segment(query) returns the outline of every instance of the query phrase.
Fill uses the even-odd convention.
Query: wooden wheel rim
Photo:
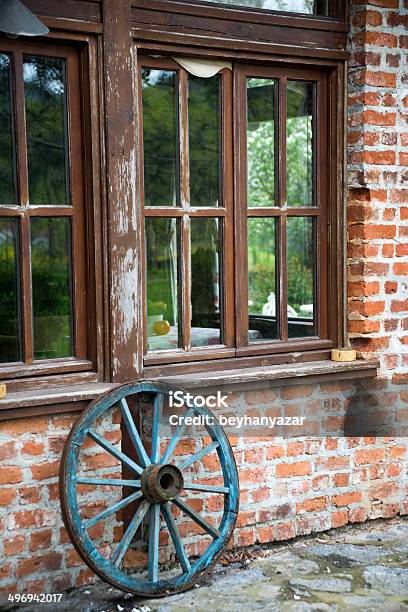
[[[181,538],[179,542],[175,541],[174,528],[175,522],[168,507],[170,502],[162,504],[147,501],[140,496],[143,500],[139,508],[145,503],[150,504],[142,518],[149,514],[150,525],[157,525],[160,529],[160,511],[165,519],[166,526],[174,545],[182,572],[176,576],[165,580],[158,578],[158,537],[156,533],[156,553],[149,540],[148,578],[144,579],[133,576],[123,571],[110,559],[105,558],[97,549],[88,534],[80,515],[77,497],[77,463],[80,450],[94,422],[104,413],[130,395],[141,393],[155,393],[153,418],[158,423],[158,412],[156,408],[159,404],[160,398],[176,390],[167,385],[145,382],[127,383],[110,391],[95,399],[81,415],[71,430],[64,447],[60,470],[60,497],[62,513],[66,528],[77,551],[86,564],[100,577],[121,590],[145,596],[160,596],[185,590],[191,586],[211,568],[225,548],[233,532],[237,518],[239,497],[238,475],[234,456],[228,440],[222,428],[214,418],[214,424],[209,425],[208,419],[205,420],[205,429],[213,441],[209,446],[217,452],[223,476],[224,486],[215,488],[224,489],[224,510],[219,526],[208,533],[212,536],[213,540],[203,554],[191,566],[185,553]],[[155,453],[157,464],[159,441],[158,427],[154,430],[153,421],[152,446],[150,461]],[[204,417],[213,417],[212,413],[206,408],[193,405],[188,411]],[[175,435],[174,434],[160,460],[164,465],[170,461],[172,454],[169,450]],[[172,500],[184,513],[188,505],[177,498]],[[179,468],[189,460],[184,457]],[[195,460],[202,459],[202,455]]]

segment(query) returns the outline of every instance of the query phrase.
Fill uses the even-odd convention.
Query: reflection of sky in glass
[[[208,2],[254,8],[258,8],[281,12],[291,12],[309,14],[316,14],[313,8],[314,2],[313,0],[205,0]],[[322,10],[319,14],[323,14]]]
[[[62,71],[57,68],[57,78],[49,78],[49,74],[46,82],[41,78],[41,83],[44,88],[44,86],[53,94],[63,94],[64,90],[64,84],[62,78]],[[36,84],[39,79],[38,71],[36,64],[32,63],[28,60],[25,60],[23,67],[23,77],[25,83],[32,83]]]

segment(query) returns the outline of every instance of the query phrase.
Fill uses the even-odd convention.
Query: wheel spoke
[[[89,430],[88,435],[103,448],[113,456],[133,470],[138,474],[142,474],[143,470],[140,466],[135,463],[135,462],[113,446],[108,441],[91,430]]]
[[[139,526],[147,512],[150,506],[150,501],[144,500],[140,505],[137,511],[125,532],[121,540],[113,553],[111,559],[116,566],[119,566],[122,560],[124,555],[130,544]]]
[[[151,462],[155,464],[158,463],[160,454],[160,437],[159,426],[160,418],[162,414],[163,406],[163,394],[157,394],[154,400],[153,414],[152,421],[152,441]]]
[[[120,407],[121,413],[128,431],[130,437],[134,446],[140,461],[143,467],[150,465],[150,460],[147,454],[139,434],[136,427],[134,420],[130,412],[129,407],[125,399],[120,399]]]
[[[182,501],[178,496],[173,501],[174,505],[175,504],[192,519],[214,538],[220,537],[220,533],[219,530],[209,523],[187,504]]]
[[[218,486],[213,486],[202,484],[185,484],[184,487],[185,490],[193,490],[207,492],[218,493],[227,494],[225,493],[230,493],[230,489],[228,487]]]
[[[190,416],[193,412],[193,408],[189,407],[185,414],[182,422],[178,425],[176,430],[170,441],[168,446],[166,450],[160,460],[160,465],[170,461],[179,440],[179,439],[184,431],[185,427],[185,418]]]
[[[159,545],[160,517],[160,504],[155,504],[150,507],[149,526],[149,546],[148,569],[148,574],[149,578],[154,584],[158,579],[158,567]]]
[[[204,448],[187,458],[182,464],[178,466],[181,470],[185,469],[195,462],[199,460],[203,457],[208,454],[219,446],[219,442],[212,442],[210,445]]]
[[[182,568],[185,573],[187,573],[191,570],[191,566],[188,558],[186,554],[185,549],[183,544],[175,521],[172,515],[169,507],[169,503],[163,504],[161,509],[168,529],[175,548],[176,553],[179,560]]]
[[[134,501],[141,498],[143,495],[141,491],[138,491],[121,500],[100,513],[84,522],[85,529],[88,529],[94,525],[101,520],[106,518],[114,513],[119,510],[125,507]]]
[[[84,478],[82,477],[77,479],[77,484],[102,485],[123,486],[139,488],[141,487],[141,481],[139,480],[110,479],[98,478]]]

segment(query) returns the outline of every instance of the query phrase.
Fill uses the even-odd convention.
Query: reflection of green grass
[[[147,284],[147,296],[148,302],[157,302],[161,301],[165,302],[167,306],[166,311],[166,318],[172,326],[175,324],[174,315],[173,298],[171,288],[171,283],[166,270],[158,268],[158,270],[150,271]]]

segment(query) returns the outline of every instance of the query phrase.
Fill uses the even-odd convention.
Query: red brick
[[[380,112],[372,110],[367,110],[363,112],[363,119],[366,124],[380,126],[396,126],[396,113],[388,113]],[[377,144],[377,142],[372,142],[373,145]],[[366,144],[370,144],[368,141]]]
[[[331,523],[333,528],[344,526],[348,524],[348,513],[345,509],[344,511],[341,511],[333,512],[331,516]]]
[[[12,556],[16,555],[20,553],[24,550],[25,542],[25,537],[22,535],[18,535],[10,539],[4,539],[3,543],[4,549],[4,554],[7,556]]]
[[[31,551],[35,551],[39,549],[46,548],[50,548],[51,544],[52,535],[52,531],[50,528],[49,530],[39,531],[35,531],[31,534],[30,539],[29,547]]]
[[[260,526],[257,530],[257,541],[260,543],[264,543],[273,542],[274,540],[274,528],[269,526]]]
[[[346,506],[356,503],[360,502],[362,498],[362,493],[357,491],[333,496],[332,500],[335,506],[339,507]]]
[[[17,466],[4,466],[0,468],[0,484],[13,484],[17,483],[22,482],[23,478],[23,474],[21,468]]]
[[[274,446],[270,446],[266,448],[266,460],[270,460],[283,457],[285,454],[285,450],[283,446],[281,445],[278,445]]]
[[[29,433],[42,433],[47,431],[48,427],[48,421],[47,417],[34,417],[30,418],[19,419],[12,421],[7,421],[0,423],[0,432],[12,435],[19,435]]]
[[[327,497],[317,497],[319,498],[307,499],[297,503],[296,508],[297,512],[301,513],[302,512],[313,512],[318,511],[325,510],[327,506]]]
[[[276,540],[278,541],[282,541],[294,538],[296,536],[295,529],[293,523],[286,523],[282,524],[279,524],[276,529]]]
[[[357,465],[364,464],[376,463],[380,461],[385,461],[385,449],[380,448],[378,449],[368,449],[356,450],[354,454],[354,460]]]
[[[7,459],[14,458],[16,455],[16,447],[15,442],[12,441],[7,443],[2,443],[0,447],[0,461],[6,460]]]
[[[44,444],[39,442],[33,441],[30,440],[25,442],[22,447],[21,453],[23,454],[37,456],[43,454],[44,450]]]
[[[7,506],[12,504],[16,497],[16,490],[13,488],[1,488],[0,491],[0,506]]]
[[[303,476],[311,474],[311,461],[300,461],[302,462],[281,463],[276,466],[276,478],[285,478],[295,476]]]
[[[385,308],[385,301],[366,301],[351,301],[349,305],[349,312],[355,312],[364,316],[371,317],[383,313]]]
[[[57,459],[57,461],[49,462],[42,463],[37,465],[33,465],[31,469],[32,476],[34,480],[43,480],[52,478],[58,476],[60,463]]]
[[[371,320],[350,320],[348,323],[348,328],[349,332],[356,333],[369,333],[378,332],[380,329],[380,325],[379,321]]]
[[[17,578],[22,578],[28,575],[40,572],[41,571],[55,571],[61,567],[62,554],[55,552],[49,552],[48,554],[38,557],[31,557],[28,559],[21,560],[18,564],[15,571]]]
[[[397,292],[398,288],[398,283],[394,281],[386,281],[385,284],[385,290],[386,294],[393,294]]]
[[[359,508],[354,508],[349,510],[349,522],[352,523],[360,523],[365,521],[366,519],[366,512],[364,507],[357,507]]]
[[[399,490],[398,484],[394,482],[388,482],[369,489],[368,495],[371,500],[383,500],[389,497],[393,497],[397,495]]]

